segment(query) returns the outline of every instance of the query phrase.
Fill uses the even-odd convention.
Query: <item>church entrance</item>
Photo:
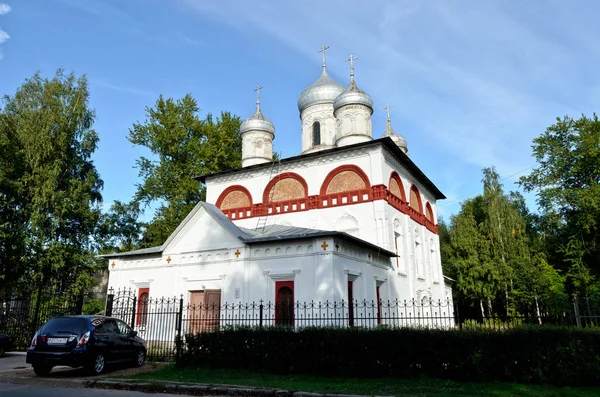
[[[278,281],[276,285],[275,314],[275,325],[290,326],[294,325],[294,281]]]
[[[190,302],[188,310],[188,315],[189,333],[194,334],[201,332],[210,332],[218,329],[220,321],[221,289],[214,289],[212,290],[190,291]]]

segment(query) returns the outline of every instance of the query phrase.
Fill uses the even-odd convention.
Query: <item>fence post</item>
[[[458,326],[458,330],[462,330],[462,325],[460,321],[459,314],[458,306],[456,305],[454,301],[453,302],[453,308],[455,323],[455,327]]]
[[[133,330],[135,326],[136,314],[137,298],[135,295],[132,300],[132,312],[131,323],[130,325]]]
[[[264,307],[263,302],[261,299],[259,306],[259,328],[262,329],[263,327],[263,313]]]
[[[177,325],[176,348],[176,363],[178,363],[180,359],[183,343],[181,337],[182,339],[182,332],[183,298],[183,293],[180,298],[179,307],[178,317],[177,321]]]
[[[105,309],[105,315],[108,316],[112,316],[113,305],[114,299],[114,293],[111,293],[107,294],[107,297]],[[111,290],[112,292],[112,287]]]
[[[574,294],[573,297],[573,303],[574,311],[576,322],[577,327],[580,328],[582,327],[581,320],[580,312],[577,294]]]

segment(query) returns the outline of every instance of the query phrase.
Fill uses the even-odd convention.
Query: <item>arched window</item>
[[[320,145],[321,143],[320,128],[320,124],[318,121],[313,123],[313,128],[312,135],[313,145]]]
[[[138,300],[138,306],[137,325],[142,326],[146,326],[149,306],[149,294],[148,289],[141,289],[140,294]]]
[[[294,326],[294,295],[293,291],[294,285],[293,281],[281,281],[276,283],[276,293],[275,316],[275,325],[290,326]]]

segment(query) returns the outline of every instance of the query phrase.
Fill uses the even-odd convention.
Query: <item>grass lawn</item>
[[[421,397],[436,396],[492,396],[505,397],[512,396],[559,397],[586,396],[595,397],[600,396],[600,388],[558,388],[547,385],[529,385],[506,383],[464,383],[426,378],[417,380],[405,379],[355,379],[318,377],[305,375],[283,376],[239,370],[198,368],[176,368],[172,364],[155,371],[126,376],[126,378],[141,380],[158,380],[182,382],[194,382],[208,384],[220,384],[285,389],[291,391],[375,395],[417,396]]]

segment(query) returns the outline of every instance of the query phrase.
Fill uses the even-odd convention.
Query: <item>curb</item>
[[[348,394],[327,394],[298,391],[293,392],[287,390],[245,387],[219,386],[204,384],[196,384],[160,381],[141,382],[131,381],[101,380],[89,380],[84,382],[84,386],[88,388],[111,389],[147,392],[161,392],[200,396],[209,395],[243,396],[262,397],[385,397],[383,396],[350,395]]]

